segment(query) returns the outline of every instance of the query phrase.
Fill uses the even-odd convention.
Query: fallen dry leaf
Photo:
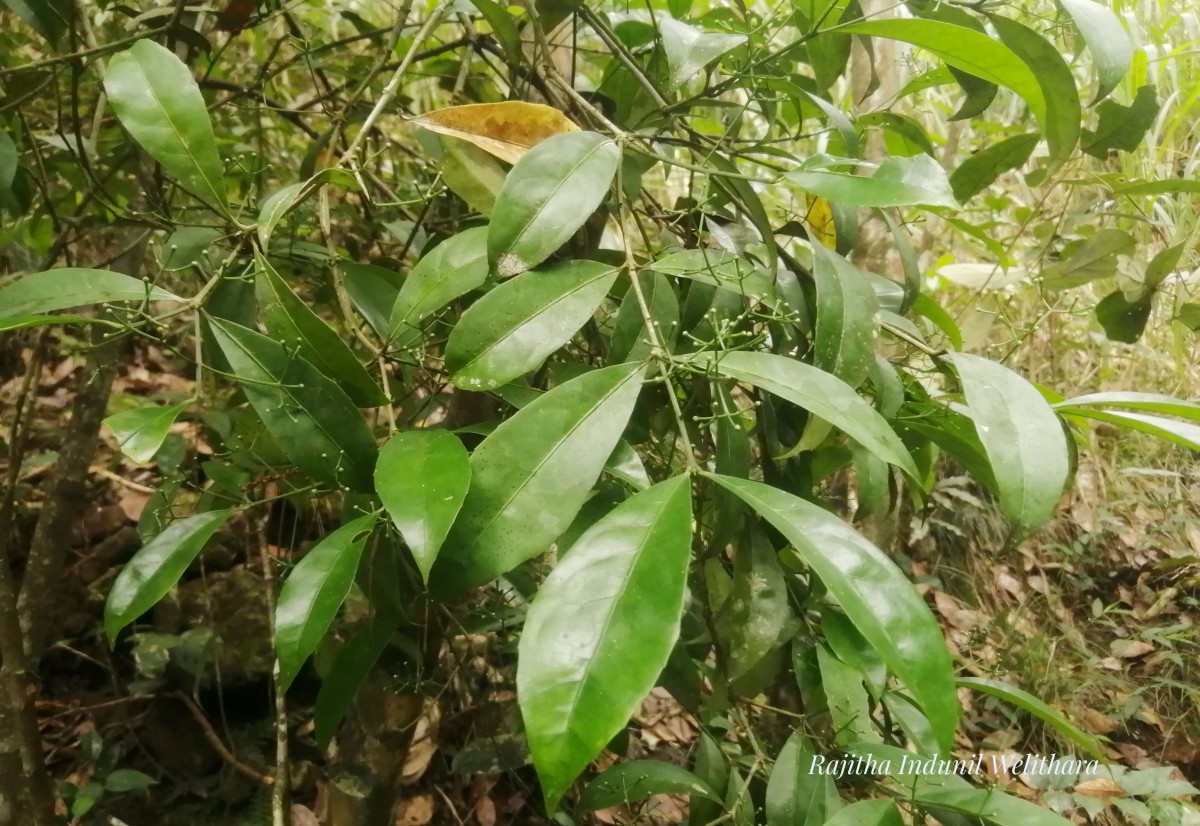
[[[1156,650],[1152,644],[1143,641],[1135,640],[1118,640],[1110,642],[1110,649],[1115,656],[1127,659],[1134,659],[1145,655]]]
[[[1077,784],[1074,788],[1075,793],[1107,800],[1124,796],[1125,792],[1117,782],[1111,778],[1103,777],[1098,777]]]
[[[435,808],[433,796],[429,794],[421,794],[404,799],[399,806],[395,820],[395,826],[424,826],[433,820]]]
[[[292,826],[321,826],[320,821],[312,810],[305,806],[298,804],[292,804],[290,813]]]
[[[508,163],[515,163],[534,146],[552,136],[580,130],[579,126],[557,110],[546,105],[515,101],[497,103],[475,104],[441,108],[413,118],[409,122],[434,132],[467,141]]]

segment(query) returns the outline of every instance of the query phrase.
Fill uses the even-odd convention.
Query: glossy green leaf
[[[765,802],[766,826],[821,826],[842,806],[833,777],[812,771],[814,754],[803,731],[796,729],[779,752],[767,783]]]
[[[118,329],[124,326],[115,322],[87,316],[38,315],[9,317],[0,315],[0,332],[39,326],[45,326],[61,324],[97,324]]]
[[[488,278],[487,249],[488,227],[478,227],[466,230],[444,241],[421,258],[404,281],[391,311],[390,320],[391,335],[397,348],[405,348],[411,346],[420,339],[423,320],[459,297],[481,286]]]
[[[504,185],[506,173],[494,157],[482,149],[465,141],[443,135],[437,135],[442,152],[439,168],[446,185],[470,206],[482,215],[489,217],[493,214],[496,200]]]
[[[1065,289],[1081,285],[1097,279],[1111,277],[1115,274],[1118,256],[1132,253],[1136,246],[1134,239],[1125,231],[1107,228],[1097,231],[1077,246],[1070,256],[1064,260],[1041,271],[1042,285],[1047,289]]]
[[[377,452],[374,438],[358,410],[342,389],[302,358],[268,337],[229,321],[205,315],[207,329],[228,361],[246,396],[267,429],[289,459],[317,479],[333,487],[368,492],[373,490],[373,473]]]
[[[651,352],[651,341],[637,294],[634,290],[630,289],[625,293],[615,318],[610,343],[609,356],[610,362],[641,361],[649,357]],[[679,302],[672,284],[661,274],[654,272],[638,273],[640,285],[650,316],[660,338],[669,350],[678,333],[680,318]]]
[[[1066,408],[1095,407],[1113,407],[1142,410],[1185,418],[1200,423],[1200,403],[1180,399],[1160,394],[1121,391],[1123,392],[1102,392],[1071,398],[1052,405],[1055,410],[1062,410]]]
[[[1105,749],[1097,738],[1073,725],[1060,713],[1036,697],[1020,689],[1003,682],[984,678],[964,677],[957,680],[958,686],[993,696],[1015,706],[1039,719],[1063,737],[1071,742],[1096,759],[1105,761],[1106,755]]]
[[[939,330],[945,335],[952,348],[961,349],[963,345],[962,333],[953,316],[948,312],[936,301],[926,295],[922,294],[917,296],[912,303],[912,309],[914,313],[928,319]]]
[[[767,353],[749,352],[727,352],[722,354],[702,353],[693,359],[721,375],[751,384],[796,404],[832,424],[891,464],[898,466],[914,479],[919,477],[911,456],[888,422],[868,403],[842,381],[820,369],[786,357]]]
[[[539,143],[517,162],[509,174],[495,204],[494,217],[488,228],[487,243],[488,259],[493,271],[501,278],[509,277],[535,267],[564,245],[602,203],[619,166],[621,151],[611,139],[592,132],[572,132],[554,136]]]
[[[775,552],[767,538],[760,531],[756,531],[736,549],[732,588],[717,618],[717,628],[726,642],[728,680],[732,682],[745,675],[776,647],[783,629],[792,616],[784,576]]]
[[[1117,15],[1109,8],[1093,0],[1058,0],[1059,4],[1071,18],[1087,46],[1097,73],[1098,87],[1093,103],[1097,102],[1106,97],[1114,90],[1129,71],[1134,55],[1134,47]]]
[[[1051,166],[1055,168],[1070,157],[1079,141],[1081,130],[1082,110],[1073,74],[1057,47],[1036,31],[1022,24],[997,14],[990,14],[989,18],[1003,43],[1028,65],[1036,68],[1036,77],[1046,102],[1046,114],[1040,125],[1049,147]]]
[[[530,608],[518,649],[517,692],[530,748],[549,811],[554,811],[564,792],[629,720],[639,704],[653,688],[679,636],[691,549],[690,479],[685,474],[654,486],[623,502],[584,533],[543,584]]]
[[[349,709],[356,693],[388,645],[397,625],[395,616],[379,611],[370,626],[353,637],[340,650],[322,681],[313,710],[314,735],[319,745],[327,747],[335,734],[339,724]]]
[[[747,259],[727,252],[708,249],[693,249],[667,255],[653,262],[648,268],[664,275],[685,278],[759,300],[772,307],[778,307],[783,303],[776,286],[772,279]]]
[[[1062,415],[1081,417],[1103,422],[1141,432],[1179,444],[1194,451],[1200,451],[1200,426],[1167,418],[1123,411],[1103,410],[1092,407],[1060,406],[1055,409]]]
[[[137,552],[118,574],[109,592],[104,609],[104,632],[112,643],[119,632],[151,608],[169,592],[213,535],[233,514],[234,510],[218,510],[199,514],[174,521]]]
[[[863,675],[839,659],[824,646],[818,644],[816,651],[822,686],[836,742],[841,743],[866,742],[881,742],[880,736],[875,730],[870,714],[870,701],[863,683]]]
[[[874,291],[864,273],[848,261],[818,243],[812,243],[813,275],[816,286],[816,326],[814,346],[814,365],[834,375],[851,387],[857,387],[865,380],[874,362],[874,351],[878,333],[876,317],[879,307]]]
[[[825,642],[838,659],[854,669],[865,683],[869,692],[877,698],[884,694],[887,687],[887,672],[886,665],[882,659],[844,614],[829,606],[821,606],[821,631],[825,638]]]
[[[1012,137],[984,149],[967,158],[950,176],[950,181],[955,197],[960,201],[965,202],[987,188],[1003,173],[1018,168],[1027,162],[1040,138],[1036,132]]]
[[[712,387],[714,448],[714,468],[717,473],[742,478],[750,478],[753,456],[744,413],[734,400],[726,382],[713,382]],[[710,539],[711,547],[722,550],[741,535],[745,507],[741,500],[724,490],[715,490],[712,534]]]
[[[257,222],[257,228],[259,240],[264,249],[269,247],[270,239],[277,224],[296,204],[308,185],[307,182],[299,182],[282,187],[274,192],[264,200],[260,206]]]
[[[113,431],[122,452],[135,462],[144,463],[151,461],[158,451],[179,414],[187,407],[189,403],[185,402],[174,405],[145,407],[115,414],[105,419],[104,423]]]
[[[693,773],[676,765],[657,760],[645,759],[619,762],[610,767],[589,783],[581,795],[576,808],[581,812],[588,812],[635,802],[660,794],[702,797],[720,801],[718,794]]]
[[[389,318],[399,292],[399,274],[383,267],[340,260],[337,265],[342,271],[346,290],[354,307],[363,317],[381,339],[390,340],[391,336]]]
[[[468,453],[458,438],[446,430],[422,430],[394,434],[381,450],[375,470],[376,491],[382,504],[410,550],[424,581],[428,582],[429,573],[461,507],[470,485],[471,469]]]
[[[658,32],[661,37],[668,70],[668,90],[678,88],[711,62],[747,41],[744,35],[708,32],[666,16],[658,18]]]
[[[716,740],[702,730],[696,744],[693,771],[708,787],[721,794],[727,789],[729,774],[729,763]],[[721,815],[723,808],[723,799],[712,800],[702,797],[695,797],[690,800],[688,826],[706,826]]]
[[[856,628],[914,695],[927,715],[943,750],[950,751],[959,714],[952,663],[939,625],[918,592],[888,556],[833,514],[792,494],[759,482],[713,475],[714,482],[735,493],[787,539],[802,562],[816,574]]]
[[[588,372],[549,391],[503,422],[476,448],[471,458],[472,480],[468,495],[430,579],[434,587],[453,592],[485,583],[546,550],[571,523],[619,441],[640,391],[644,365],[629,364],[612,366]]]
[[[1121,105],[1110,99],[1102,102],[1097,108],[1099,121],[1095,130],[1083,129],[1081,147],[1084,152],[1102,160],[1116,150],[1131,152],[1139,148],[1146,134],[1158,116],[1160,108],[1155,85],[1148,84],[1138,88],[1134,101],[1128,106]]]
[[[205,102],[190,70],[172,51],[150,40],[140,40],[127,50],[111,57],[104,78],[104,86],[109,102],[121,123],[142,148],[187,189],[206,203],[228,212],[223,168]]]
[[[904,826],[905,822],[899,809],[893,801],[881,799],[868,799],[855,802],[844,808],[826,822],[824,826]]]
[[[1096,318],[1109,340],[1131,344],[1136,343],[1141,337],[1149,320],[1153,305],[1153,293],[1144,293],[1130,299],[1122,290],[1117,290],[1100,299],[1095,308]]]
[[[1035,68],[1028,65],[1010,49],[987,34],[966,27],[933,20],[895,18],[891,19],[855,22],[841,28],[842,33],[878,36],[910,43],[932,53],[949,65],[989,82],[1011,89],[1024,99],[1040,123],[1045,119],[1046,103],[1037,79]]]
[[[958,207],[945,172],[939,163],[925,154],[905,158],[887,158],[870,177],[820,169],[803,169],[787,173],[786,177],[804,190],[833,202],[851,206],[879,208],[909,206]]]
[[[1002,365],[988,359],[962,353],[947,355],[957,370],[979,438],[986,452],[996,481],[1001,508],[1010,522],[1013,542],[1028,536],[1050,518],[1064,489],[1070,472],[1068,447],[1062,424],[1041,393],[1022,377]]]
[[[326,377],[337,383],[358,407],[376,407],[387,403],[386,397],[338,333],[312,311],[290,288],[266,258],[257,255],[256,296],[270,336],[306,360]]]
[[[325,537],[300,560],[285,579],[280,590],[275,611],[275,632],[280,686],[285,691],[327,632],[351,589],[365,543],[374,527],[376,516],[365,515],[345,524]]]
[[[565,345],[592,317],[616,279],[620,269],[596,261],[578,260],[526,272],[495,287],[471,306],[459,319],[446,344],[445,362],[455,385],[466,390],[489,390],[505,384],[539,367],[547,357]]]
[[[120,273],[104,270],[69,268],[60,268],[27,275],[4,283],[0,290],[0,318],[9,318],[41,313],[48,313],[84,305],[128,301],[181,301],[185,300],[164,289]]]

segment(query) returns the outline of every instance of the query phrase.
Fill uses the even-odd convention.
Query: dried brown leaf
[[[498,103],[474,104],[442,108],[412,118],[409,122],[434,132],[467,141],[508,163],[515,163],[533,147],[547,138],[564,133],[580,131],[580,127],[556,109],[545,105],[516,101]]]

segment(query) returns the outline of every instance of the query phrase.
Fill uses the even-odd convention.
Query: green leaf
[[[73,11],[70,0],[3,0],[5,6],[43,37],[52,43],[56,43],[70,24]]]
[[[1133,392],[1102,392],[1067,399],[1051,406],[1058,412],[1066,408],[1097,407],[1115,407],[1142,410],[1176,416],[1200,422],[1200,403],[1180,399],[1160,394]]]
[[[645,759],[619,762],[607,769],[589,783],[581,795],[576,808],[578,812],[587,812],[635,802],[660,794],[700,797],[720,801],[718,794],[693,773],[675,765],[658,760]]]
[[[371,514],[353,520],[326,536],[298,562],[281,586],[275,612],[275,630],[280,686],[285,691],[327,632],[351,589],[365,543],[373,529],[376,517]]]
[[[292,291],[265,257],[257,255],[256,294],[269,333],[277,341],[292,349],[329,379],[335,381],[346,393],[354,404],[360,407],[376,407],[387,403],[386,397],[344,341]]]
[[[420,339],[422,321],[457,298],[481,286],[488,278],[487,249],[488,227],[479,227],[466,230],[444,241],[420,259],[403,283],[390,314],[390,331],[396,347],[404,349],[411,346]]]
[[[960,202],[965,202],[988,187],[1003,173],[1021,166],[1027,162],[1040,138],[1036,132],[1012,137],[977,152],[962,163],[950,176],[950,182],[955,196]]]
[[[840,204],[862,207],[876,207],[925,206],[959,208],[946,174],[938,162],[926,155],[922,154],[907,158],[889,158],[883,161],[873,175],[865,177],[848,173],[816,169],[788,172],[786,177],[808,192]]]
[[[717,742],[702,730],[695,748],[694,772],[707,786],[720,794],[724,792],[728,785],[729,763]],[[688,826],[705,826],[720,816],[723,810],[723,799],[711,800],[698,796],[690,800]]]
[[[543,584],[530,607],[519,646],[517,692],[530,747],[549,811],[553,811],[567,788],[617,734],[655,684],[679,636],[691,549],[690,478],[686,474],[653,486],[623,502],[584,533]]]
[[[920,478],[911,456],[887,421],[851,388],[839,379],[817,368],[783,356],[756,352],[727,352],[722,354],[705,353],[696,355],[693,360],[724,376],[748,383],[786,399],[832,424],[891,464],[898,466],[913,479]]]
[[[111,57],[104,78],[104,86],[111,106],[124,127],[144,150],[187,189],[206,203],[228,212],[222,164],[203,97],[188,67],[168,49],[150,40],[140,40],[127,50]]]
[[[1171,194],[1200,194],[1200,180],[1181,178],[1166,178],[1168,179],[1145,181],[1135,181],[1112,188],[1113,194],[1120,194],[1129,196]]]
[[[1020,689],[1003,682],[984,678],[967,677],[957,679],[957,685],[996,697],[1036,717],[1049,726],[1066,739],[1080,747],[1083,751],[1101,761],[1106,760],[1106,752],[1097,738],[1073,725],[1061,714],[1036,697]]]
[[[649,357],[651,352],[651,343],[637,293],[630,288],[625,294],[614,320],[609,351],[609,360],[614,363],[630,361],[641,361]],[[658,272],[643,272],[638,274],[639,282],[652,321],[665,346],[670,349],[678,332],[680,317],[679,303],[672,284]]]
[[[506,173],[494,157],[482,149],[465,141],[445,135],[435,135],[442,151],[439,167],[446,185],[471,207],[488,218],[493,215],[496,200],[504,185]]]
[[[832,777],[811,771],[814,754],[803,731],[796,729],[790,736],[776,759],[767,783],[765,805],[767,826],[822,826],[842,805]]]
[[[1060,414],[1087,418],[1145,433],[1176,443],[1195,451],[1200,451],[1200,426],[1161,417],[1135,413],[1104,410],[1088,407],[1063,406],[1056,408]]]
[[[309,363],[266,336],[226,320],[205,316],[205,323],[262,422],[288,458],[315,478],[333,487],[369,492],[374,488],[372,475],[377,455],[374,437],[357,409],[344,391]]]
[[[721,288],[745,297],[755,298],[772,307],[781,307],[784,303],[773,280],[746,258],[727,252],[708,249],[693,249],[667,255],[653,262],[647,268],[664,275],[684,278]]]
[[[1098,88],[1093,104],[1106,97],[1118,86],[1130,69],[1134,54],[1134,47],[1119,19],[1114,12],[1100,3],[1089,0],[1058,0],[1059,4],[1068,13],[1087,46],[1098,76]]]
[[[434,587],[451,593],[485,583],[544,551],[571,523],[619,441],[640,391],[644,365],[628,364],[593,370],[552,389],[503,422],[477,447],[471,457],[472,481],[467,497],[430,579]]]
[[[1178,266],[1183,255],[1187,249],[1187,243],[1180,243],[1162,250],[1157,253],[1147,266],[1142,280],[1146,289],[1155,289],[1165,281]]]
[[[816,574],[856,628],[911,691],[929,719],[941,748],[948,753],[952,747],[958,714],[952,663],[939,624],[917,591],[889,557],[837,517],[814,504],[760,482],[710,475],[715,482],[736,494],[786,538],[801,561]]]
[[[1189,302],[1179,305],[1176,315],[1173,320],[1178,321],[1192,331],[1200,331],[1200,303]]]
[[[354,307],[367,321],[380,339],[391,340],[392,336],[389,319],[391,311],[396,302],[399,291],[399,281],[398,274],[387,268],[342,260],[336,263],[342,270],[346,290]]]
[[[746,42],[745,35],[707,32],[666,16],[658,18],[658,30],[661,37],[668,70],[667,88],[672,91],[682,85],[712,61]]]
[[[308,186],[308,182],[300,182],[281,187],[261,202],[257,223],[258,237],[263,249],[267,249],[275,227],[278,223],[297,202]]]
[[[1106,99],[1096,108],[1100,119],[1095,130],[1084,129],[1080,148],[1087,154],[1103,160],[1112,152],[1116,150],[1131,152],[1137,149],[1158,115],[1160,107],[1154,85],[1148,84],[1138,89],[1134,100],[1128,107]]]
[[[152,540],[141,548],[121,570],[114,581],[107,598],[104,611],[104,631],[112,643],[120,631],[156,604],[176,583],[212,536],[233,514],[234,510],[218,510],[195,515],[173,522]]]
[[[375,470],[376,493],[409,548],[425,582],[466,496],[471,478],[471,468],[468,453],[458,438],[448,431],[424,430],[394,434],[381,450]]]
[[[0,318],[6,318],[51,312],[89,304],[129,301],[152,301],[165,300],[182,302],[183,299],[164,289],[120,273],[104,270],[69,268],[60,268],[27,275],[7,282],[0,289]]]
[[[933,20],[895,18],[891,19],[855,22],[839,29],[843,33],[879,36],[910,43],[932,53],[950,66],[960,69],[983,80],[1011,89],[1024,99],[1040,124],[1045,120],[1046,104],[1035,71],[1010,49],[987,34],[966,27]]]
[[[1071,69],[1066,63],[1057,47],[1036,31],[1000,15],[990,14],[989,18],[1004,44],[1028,65],[1036,68],[1036,77],[1046,102],[1046,117],[1040,121],[1041,129],[1046,138],[1050,152],[1051,168],[1055,168],[1070,157],[1078,143],[1081,129],[1082,111],[1078,92]]]
[[[1128,298],[1123,291],[1117,290],[1105,296],[1096,306],[1094,314],[1109,340],[1131,344],[1136,343],[1141,337],[1151,314],[1153,302],[1153,292],[1145,292],[1132,299]]]
[[[565,345],[592,317],[617,277],[620,269],[595,261],[580,260],[564,262],[544,269],[528,271],[495,287],[471,306],[459,319],[446,344],[445,363],[455,385],[466,390],[495,389],[535,369],[550,355]]]
[[[123,453],[135,462],[144,463],[151,461],[158,451],[179,414],[188,406],[188,401],[165,407],[156,406],[146,407],[115,414],[105,419],[104,424],[108,425],[113,432]]]
[[[379,612],[369,627],[352,638],[341,648],[321,683],[313,711],[314,736],[322,748],[327,747],[350,706],[356,693],[388,645],[397,626],[397,617],[386,612]]]
[[[871,799],[857,801],[842,809],[833,817],[826,821],[824,826],[904,826],[905,822],[899,810],[892,800]]]
[[[488,228],[487,243],[488,259],[493,271],[501,278],[513,276],[538,265],[566,243],[603,202],[619,165],[621,153],[615,141],[593,132],[573,132],[554,136],[539,143],[517,162],[509,174],[495,204],[494,217]]]
[[[97,324],[113,328],[120,329],[124,325],[114,322],[87,316],[39,315],[0,318],[0,332],[39,326],[45,326],[61,324]]]
[[[0,194],[5,194],[9,192],[13,183],[16,173],[19,167],[19,154],[17,148],[12,139],[6,131],[0,130]]]
[[[1045,289],[1064,289],[1079,286],[1094,280],[1111,277],[1115,274],[1118,256],[1131,254],[1136,246],[1134,239],[1125,231],[1107,228],[1098,230],[1079,245],[1067,259],[1043,270],[1040,276]]]
[[[1070,472],[1068,446],[1061,422],[1040,392],[1022,377],[1002,365],[985,358],[961,353],[946,355],[957,370],[979,438],[985,450],[996,481],[1001,508],[1010,522],[1014,542],[1031,534],[1050,518],[1064,489]]]
[[[836,657],[824,645],[817,645],[816,651],[822,686],[833,727],[835,740],[839,743],[858,742],[881,742],[880,736],[874,729],[870,714],[870,703],[867,692],[863,684],[863,675]]]
[[[726,638],[728,680],[732,682],[745,675],[776,646],[783,629],[791,617],[791,613],[784,576],[775,552],[762,532],[755,531],[748,541],[743,541],[737,549],[734,567],[732,589],[716,621],[722,637]]]
[[[838,659],[858,672],[872,695],[877,698],[883,695],[887,687],[887,674],[886,665],[878,654],[854,627],[844,614],[828,606],[821,606],[821,631],[825,638],[825,642]]]
[[[104,779],[104,789],[109,792],[116,793],[123,793],[142,790],[156,784],[156,780],[142,772],[130,769],[118,769],[108,774]]]
[[[857,387],[866,379],[874,363],[874,349],[878,334],[878,324],[875,317],[880,308],[873,289],[863,272],[815,240],[811,245],[813,258],[813,275],[816,285],[816,326],[814,348],[814,365],[838,377],[851,387]]]

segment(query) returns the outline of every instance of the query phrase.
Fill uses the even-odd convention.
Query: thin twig
[[[201,728],[202,733],[210,745],[227,764],[236,772],[262,785],[271,786],[276,783],[272,776],[266,775],[243,763],[231,752],[221,739],[204,713],[190,696],[182,691],[175,691],[170,695],[184,704],[192,716]]]

